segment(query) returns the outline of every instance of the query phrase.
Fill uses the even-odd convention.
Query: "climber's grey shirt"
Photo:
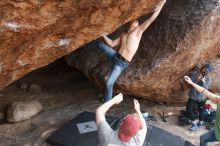
[[[130,140],[129,142],[125,142],[121,141],[118,137],[118,131],[113,131],[107,122],[104,120],[105,121],[101,121],[98,126],[98,130],[99,146],[143,146],[144,141],[146,136],[147,131],[147,127],[146,129],[142,129],[137,132]]]

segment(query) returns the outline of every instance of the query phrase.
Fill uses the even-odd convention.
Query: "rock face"
[[[213,76],[213,80],[211,88],[213,92],[218,93],[220,93],[220,73],[219,75],[220,71],[220,57],[217,58],[210,63],[212,63],[214,67]]]
[[[91,0],[79,0],[63,1],[57,0],[49,1],[33,0],[27,1],[15,0],[11,1],[5,0],[1,0],[0,5],[0,82],[0,89],[4,87],[33,70],[46,65],[63,56],[73,51],[84,44],[99,37],[104,32],[111,32],[123,24],[130,20],[152,11],[160,0]]]
[[[40,85],[36,84],[31,84],[29,88],[30,93],[31,92],[40,93],[42,90]]]
[[[30,101],[28,102],[16,102],[11,105],[7,110],[7,121],[10,122],[18,122],[32,118],[34,116],[40,112],[43,108],[43,107],[39,101]]]
[[[189,72],[195,65],[204,63],[217,56],[220,52],[220,2],[217,0],[212,1],[198,0],[168,0],[159,17],[149,28],[143,35],[138,52],[135,55],[129,67],[120,77],[117,81],[115,86],[117,91],[123,92],[128,94],[145,97],[156,101],[163,102],[176,103],[185,102],[187,98],[187,94],[180,84],[181,77]],[[81,70],[86,74],[86,76],[96,83],[101,87],[103,87],[104,76],[108,73],[111,64],[106,59],[101,51],[97,48],[91,49],[86,45],[67,57],[68,64]],[[112,37],[116,36],[125,28],[120,28]],[[144,16],[141,20],[145,19]]]

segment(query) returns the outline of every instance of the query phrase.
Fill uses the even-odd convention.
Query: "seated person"
[[[144,142],[146,136],[147,130],[146,122],[145,121],[140,110],[140,106],[138,101],[134,99],[134,108],[136,113],[134,114],[129,114],[123,119],[121,124],[118,130],[114,131],[106,121],[105,116],[106,113],[113,105],[118,104],[123,100],[123,95],[120,93],[113,98],[102,105],[96,110],[96,123],[98,128],[98,132],[99,142],[100,146],[142,146]]]

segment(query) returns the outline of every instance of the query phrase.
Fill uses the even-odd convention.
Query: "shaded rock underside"
[[[86,43],[100,36],[101,33],[106,31],[110,32],[132,19],[152,11],[160,0],[98,0],[82,0],[62,1],[58,0],[48,1],[41,1],[37,0],[23,1],[17,0],[13,1],[3,0],[0,3],[0,80],[0,89],[20,78],[31,71],[46,65],[63,56],[71,52]]]

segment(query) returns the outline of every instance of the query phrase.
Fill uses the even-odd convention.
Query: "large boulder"
[[[20,78],[31,71],[43,66],[47,65],[57,59],[73,51],[84,44],[99,37],[105,31],[111,32],[123,24],[130,20],[152,11],[161,0],[84,0],[70,0],[66,1],[56,0],[51,1],[33,0],[28,1],[18,0],[1,0],[0,5],[0,85],[0,89]]]
[[[216,93],[220,93],[220,57],[218,57],[210,62],[212,63],[212,64],[214,68],[213,74],[213,78],[211,88],[212,91]]]
[[[168,0],[166,4],[158,18],[143,35],[139,49],[133,59],[128,69],[120,76],[115,85],[116,89],[115,91],[118,91],[133,95],[140,96],[161,102],[180,103],[187,101],[187,94],[180,82],[182,76],[186,74],[198,64],[203,64],[211,59],[216,57],[220,52],[220,1],[218,0],[209,1],[201,0]],[[83,47],[72,54],[68,55],[66,59],[69,65],[77,68],[83,71],[89,79],[95,82],[98,86],[103,87],[103,82],[109,70],[111,64],[107,61],[102,52],[98,48],[91,49],[89,44]],[[121,28],[112,36],[113,38],[125,29]],[[147,16],[140,18],[141,22]]]

